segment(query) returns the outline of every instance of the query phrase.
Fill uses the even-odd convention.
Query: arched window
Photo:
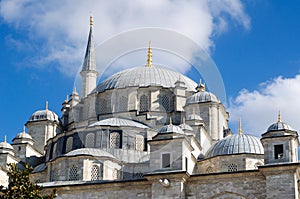
[[[128,98],[124,96],[121,96],[119,99],[119,105],[118,110],[121,112],[127,111],[128,109]]]
[[[72,150],[73,146],[73,139],[74,138],[70,137],[67,139],[66,146],[66,153],[70,152]]]
[[[56,142],[53,146],[52,157],[52,159],[56,158],[56,156],[57,152],[56,154],[57,148],[57,144]]]
[[[112,132],[111,134],[110,132],[110,148],[121,148],[121,140],[120,133],[116,132]]]
[[[76,165],[72,165],[69,170],[69,178],[67,178],[71,181],[75,180],[79,180],[78,167]]]
[[[100,180],[100,171],[101,171],[99,166],[97,165],[93,165],[91,168],[91,179],[92,181],[99,180]]]
[[[170,97],[169,97],[166,95],[161,95],[159,98],[160,104],[165,111],[170,112],[171,110],[171,105],[170,107],[171,102],[170,101]]]
[[[140,104],[139,102],[140,108],[140,112],[144,112],[149,110],[149,97],[146,95],[142,95],[140,98]]]
[[[141,151],[145,150],[144,149],[144,137],[141,135],[136,135],[135,146],[136,150]]]
[[[95,142],[95,134],[93,133],[88,133],[86,136],[85,143],[85,147],[88,148],[94,148]]]
[[[210,165],[208,168],[207,166],[206,172],[207,174],[214,173],[214,171],[212,167]]]

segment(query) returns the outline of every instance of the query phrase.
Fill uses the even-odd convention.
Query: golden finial
[[[76,86],[74,86],[73,91],[73,93],[77,93]]]
[[[92,28],[93,27],[93,23],[94,23],[92,15],[90,17],[90,27]]]
[[[4,139],[5,144],[7,142],[7,138],[5,134]]]
[[[153,66],[152,65],[152,52],[151,41],[149,41],[148,54],[147,62],[146,66],[149,67]]]
[[[281,115],[279,110],[278,113],[278,122],[281,122]]]
[[[46,110],[48,110],[48,101],[46,101]]]
[[[199,84],[196,89],[198,90],[196,91],[201,91],[202,92],[206,91],[206,87],[205,83],[202,83],[202,79],[201,78]]]
[[[186,120],[185,122],[185,117],[183,117],[183,124],[185,124]]]
[[[195,108],[193,108],[192,110],[192,114],[194,117],[195,113]]]
[[[172,124],[172,117],[170,115],[170,121],[169,122],[171,126]]]
[[[26,128],[24,124],[23,129],[23,135],[27,134],[26,133]]]
[[[239,124],[238,131],[239,135],[242,135],[243,131],[242,133],[242,127],[241,118],[239,118]]]

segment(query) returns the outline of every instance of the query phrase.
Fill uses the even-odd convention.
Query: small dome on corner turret
[[[276,122],[272,124],[268,127],[267,132],[274,131],[280,131],[284,130],[297,131],[291,127],[291,126],[286,123],[281,121],[280,111],[278,114],[278,118],[277,122]]]
[[[46,109],[44,110],[39,110],[35,112],[30,116],[29,120],[30,122],[33,121],[40,121],[47,120],[59,122],[59,118],[56,113],[55,113],[52,111],[48,109],[48,102],[46,102]]]

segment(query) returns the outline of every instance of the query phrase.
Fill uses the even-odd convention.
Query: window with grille
[[[88,148],[93,148],[95,144],[95,134],[93,133],[88,133],[86,136],[85,143],[85,147]]]
[[[114,169],[113,172],[113,177],[112,175],[113,179],[118,179],[119,173],[117,169]]]
[[[137,172],[139,173],[134,173],[133,176],[133,178],[138,179],[140,179],[144,177],[143,173],[141,172]]]
[[[58,169],[54,168],[56,169],[53,169],[52,174],[52,181],[58,181],[59,177]]]
[[[91,168],[91,180],[93,181],[102,179],[99,177],[101,177],[101,173],[100,175],[101,170],[99,166],[95,165],[94,164]]]
[[[107,113],[107,101],[105,99],[101,98],[100,97],[99,108],[100,114]]]
[[[56,158],[57,144],[56,142],[53,146],[52,157],[52,158]]]
[[[140,112],[144,112],[149,110],[149,97],[146,95],[142,95],[140,98]]]
[[[171,166],[171,154],[169,153],[164,153],[166,154],[162,154],[162,168],[170,168]]]
[[[170,110],[171,112],[170,107],[170,98],[166,95],[162,95],[161,97],[160,95],[159,101],[160,99],[160,104],[164,110],[169,112]]]
[[[228,165],[228,172],[233,172],[237,171],[237,164],[232,163]]]
[[[116,132],[112,132],[111,134],[110,132],[110,148],[120,148],[121,144],[121,142],[120,133]]]
[[[214,173],[214,171],[212,167],[210,165],[208,168],[207,166],[206,172],[207,174]]]
[[[121,96],[119,100],[119,106],[118,110],[121,112],[127,111],[128,109],[128,98],[124,96]]]
[[[145,143],[144,138],[142,135],[136,135],[136,139],[135,137],[136,141],[135,140],[136,146],[135,148],[137,149],[135,150],[142,151],[144,150],[144,141]]]
[[[72,150],[73,146],[73,139],[74,138],[70,137],[67,139],[66,146],[66,153],[67,153]]]
[[[75,180],[79,180],[78,167],[76,165],[72,165],[69,170],[69,180],[71,181]]]

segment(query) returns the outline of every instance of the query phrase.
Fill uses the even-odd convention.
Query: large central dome
[[[140,67],[137,67],[125,70],[118,73],[110,77],[102,82],[97,86],[96,91],[101,92],[111,89],[125,88],[130,87],[138,87],[157,86],[161,86],[165,88],[171,88],[175,87],[175,82],[179,80],[185,83],[188,91],[196,91],[195,89],[197,85],[194,81],[182,74],[160,66],[151,66],[149,67],[144,66]]]

